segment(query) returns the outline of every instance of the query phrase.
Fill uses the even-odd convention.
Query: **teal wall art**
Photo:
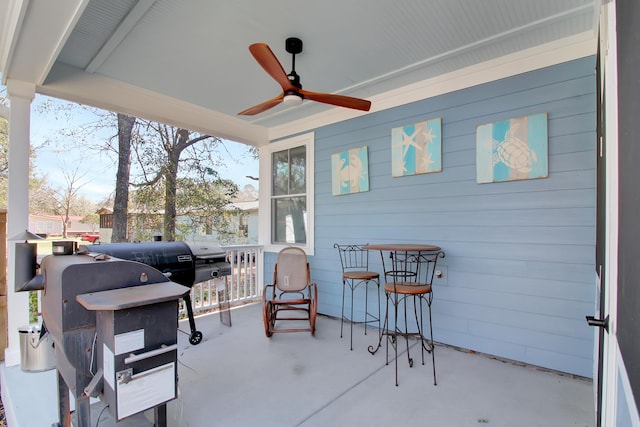
[[[547,113],[525,116],[478,126],[476,130],[476,174],[478,183],[486,183],[543,178],[548,176],[548,149],[547,126]]]
[[[396,177],[442,171],[442,157],[441,118],[438,118],[404,126],[393,128],[391,133],[392,151],[392,176]]]
[[[331,158],[332,178],[332,195],[339,195],[369,191],[369,184],[368,161],[367,147],[363,146],[338,153],[332,154]]]

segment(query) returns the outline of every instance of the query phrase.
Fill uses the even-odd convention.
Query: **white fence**
[[[194,314],[217,309],[224,303],[234,305],[258,300],[261,296],[263,288],[262,277],[262,268],[263,250],[261,245],[235,245],[223,247],[227,252],[227,260],[231,266],[231,275],[195,284],[192,288],[191,297]],[[186,308],[182,307],[180,313],[186,315]]]

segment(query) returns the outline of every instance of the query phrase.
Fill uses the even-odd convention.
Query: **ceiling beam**
[[[3,84],[9,79],[13,79],[30,82],[36,85],[42,85],[63,47],[90,0],[62,0],[58,1],[38,0],[14,0],[9,6],[7,17],[8,25],[3,36],[4,43],[2,60]]]
[[[19,36],[19,30],[22,26],[30,0],[9,0],[7,5],[5,21],[2,26],[2,32],[0,40],[4,41],[0,47],[0,70],[8,70],[11,66],[11,61]],[[7,76],[6,71],[2,76],[2,84],[6,86]]]
[[[122,21],[109,39],[102,47],[84,70],[90,73],[96,72],[99,68],[108,58],[111,54],[128,34],[136,25],[156,1],[157,0],[139,0]]]
[[[162,123],[258,147],[269,143],[267,127],[251,124],[241,119],[234,117],[177,99],[103,76],[97,73],[92,74],[67,65],[58,63],[53,67],[47,80],[47,84],[36,89],[37,93],[128,115]]]

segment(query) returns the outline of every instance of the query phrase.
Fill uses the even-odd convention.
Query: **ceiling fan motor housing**
[[[301,39],[295,37],[291,37],[286,39],[285,44],[285,48],[288,53],[293,54],[298,54],[302,52],[303,47],[303,43]]]

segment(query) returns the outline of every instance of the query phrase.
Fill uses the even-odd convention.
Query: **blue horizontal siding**
[[[588,377],[593,373],[593,332],[583,319],[594,310],[595,201],[595,58],[589,57],[468,88],[342,122],[315,130],[315,255],[310,258],[313,279],[319,286],[319,312],[339,317],[342,291],[340,264],[333,243],[433,243],[447,252],[441,264],[446,276],[434,285],[434,334],[436,341]],[[475,132],[478,125],[541,112],[548,113],[549,178],[488,184],[476,184]],[[442,118],[443,172],[391,178],[390,144],[391,128],[438,117]],[[331,192],[331,154],[364,145],[368,146],[370,191],[334,197]],[[371,253],[371,268],[382,271],[379,253]],[[364,293],[356,293],[356,312],[363,303]],[[267,266],[276,261],[274,254],[267,254]]]

